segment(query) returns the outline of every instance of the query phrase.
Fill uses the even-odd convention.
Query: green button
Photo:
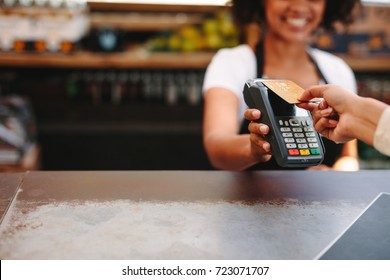
[[[310,150],[311,154],[315,155],[319,155],[320,153],[320,149],[312,149]]]

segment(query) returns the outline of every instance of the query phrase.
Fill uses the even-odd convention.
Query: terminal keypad
[[[316,137],[316,134],[312,125],[312,121],[308,119],[287,118],[285,119],[279,119],[280,131],[285,143],[287,149],[290,156],[301,156],[320,155],[320,150],[319,143]]]

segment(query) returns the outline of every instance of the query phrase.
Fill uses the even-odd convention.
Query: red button
[[[299,154],[299,150],[297,149],[289,149],[288,151],[289,155],[294,156],[300,155]]]

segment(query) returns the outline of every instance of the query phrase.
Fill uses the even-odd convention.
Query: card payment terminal
[[[251,79],[245,84],[243,93],[245,101],[249,108],[255,108],[261,110],[261,117],[258,121],[269,126],[270,130],[265,137],[271,146],[272,154],[280,167],[306,167],[318,165],[323,161],[325,151],[321,137],[314,129],[311,113],[304,109],[297,107],[295,103],[287,98],[297,93],[291,92],[301,88],[292,82],[285,80],[261,79]]]

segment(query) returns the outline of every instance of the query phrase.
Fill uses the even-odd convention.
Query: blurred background
[[[30,169],[55,170],[150,170],[154,169],[171,170],[207,170],[212,168],[203,149],[202,138],[202,85],[204,72],[214,53],[221,48],[235,46],[246,40],[250,34],[262,32],[258,26],[249,26],[242,34],[235,27],[225,1],[136,1],[126,0],[104,1],[68,0],[0,0],[0,171],[18,171]],[[317,34],[313,45],[342,57],[352,68],[358,80],[359,94],[376,98],[390,104],[390,0],[363,1],[363,7],[357,11],[358,21],[347,30]],[[360,163],[363,169],[386,169],[390,167],[390,159],[359,142]]]

